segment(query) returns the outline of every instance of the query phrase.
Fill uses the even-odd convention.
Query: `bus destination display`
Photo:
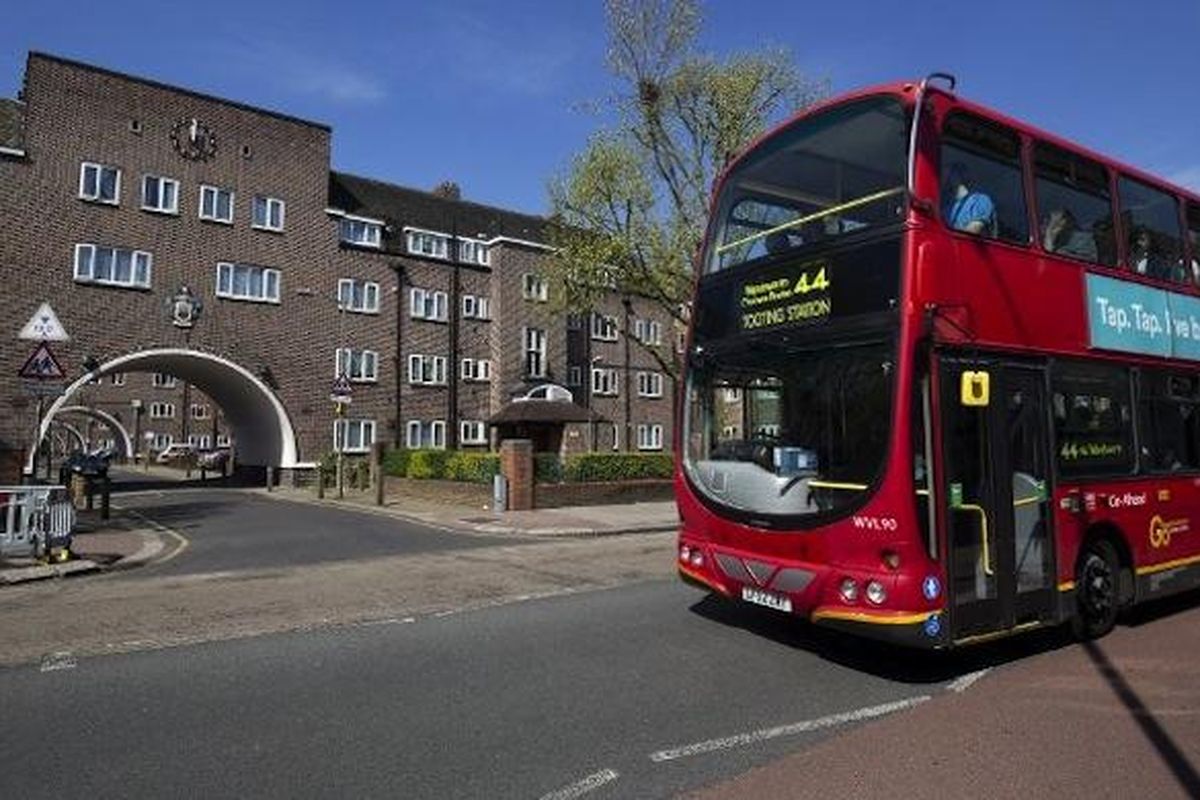
[[[830,315],[832,308],[828,262],[821,260],[790,266],[779,275],[744,283],[740,293],[740,331],[750,331],[791,324],[802,324],[824,320]]]

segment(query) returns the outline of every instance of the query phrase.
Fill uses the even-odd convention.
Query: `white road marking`
[[[601,787],[619,778],[619,773],[611,769],[605,769],[588,776],[570,785],[541,796],[540,800],[572,800]]]
[[[664,762],[758,743],[781,737],[790,736],[838,726],[845,724],[880,717],[918,705],[932,699],[928,694],[893,702],[830,715],[818,718],[696,743],[663,750],[650,754],[650,761]]]
[[[60,651],[44,656],[40,665],[40,672],[44,673],[58,671],[73,669],[77,666],[77,661],[70,651]]]
[[[991,670],[991,668],[985,668],[980,670],[961,676],[948,684],[946,688],[951,691],[960,694],[964,692],[978,681],[987,675]]]
[[[401,618],[395,617],[367,621],[359,623],[359,627],[366,627],[386,625],[407,624],[416,622],[415,617],[410,616]]]

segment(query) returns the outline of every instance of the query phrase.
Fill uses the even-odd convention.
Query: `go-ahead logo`
[[[1170,520],[1164,520],[1160,515],[1156,515],[1150,520],[1149,533],[1149,539],[1151,546],[1157,549],[1165,548],[1170,545],[1172,535],[1186,533],[1190,528],[1189,520],[1185,518]]]

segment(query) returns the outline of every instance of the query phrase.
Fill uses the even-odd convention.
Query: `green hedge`
[[[669,479],[673,474],[673,457],[667,454],[587,453],[568,456],[565,460],[552,453],[538,453],[534,455],[535,481],[541,483],[611,482],[624,480]],[[420,450],[393,449],[384,456],[384,469],[388,475],[418,479],[438,479],[476,483],[490,483],[493,476],[500,473],[500,459],[497,453],[472,451]]]
[[[567,482],[605,482],[646,479],[668,479],[672,477],[674,465],[672,456],[668,454],[585,453],[568,456],[563,465],[563,480]]]

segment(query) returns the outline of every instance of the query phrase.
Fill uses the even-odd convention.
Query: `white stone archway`
[[[113,373],[156,372],[172,375],[199,388],[219,406],[235,437],[238,464],[275,467],[288,469],[299,467],[295,433],[286,411],[274,392],[252,373],[229,359],[201,350],[174,348],[162,348],[131,353],[109,361],[71,383],[46,412],[26,460],[25,472],[32,475],[35,452],[57,414],[63,410],[78,390],[91,382]]]
[[[110,429],[115,435],[120,444],[123,456],[127,459],[132,459],[134,455],[133,443],[128,431],[116,417],[104,410],[87,406],[74,405],[61,407],[55,412],[59,415],[77,414],[89,417],[102,423]]]

